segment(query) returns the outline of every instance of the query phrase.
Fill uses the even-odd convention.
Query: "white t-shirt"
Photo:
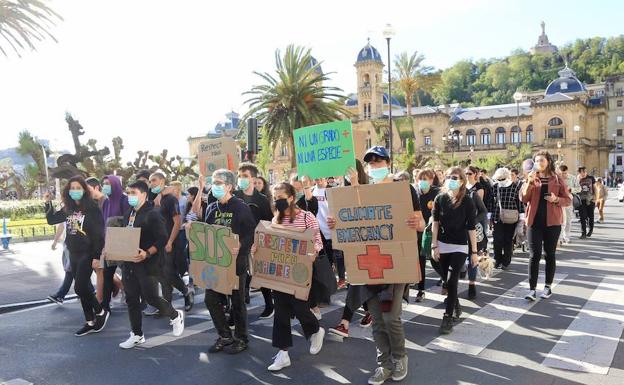
[[[320,229],[326,239],[331,239],[331,231],[327,224],[328,209],[328,205],[325,188],[319,188],[315,186],[312,191],[312,195],[317,198],[318,202],[318,212],[316,216],[317,220],[318,220]]]

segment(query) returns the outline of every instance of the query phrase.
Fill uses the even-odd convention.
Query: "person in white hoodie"
[[[564,217],[564,221],[561,232],[560,237],[560,242],[563,244],[569,244],[570,240],[572,219],[574,216],[574,210],[573,205],[571,205],[563,208]],[[562,179],[564,179],[569,190],[570,196],[572,198],[572,194],[576,194],[580,192],[580,186],[577,177],[568,173],[568,166],[563,164],[559,166],[559,171],[561,175]]]

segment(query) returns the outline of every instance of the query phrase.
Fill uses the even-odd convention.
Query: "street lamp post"
[[[383,36],[387,42],[388,71],[388,99],[389,115],[388,119],[389,131],[389,136],[390,168],[390,172],[393,173],[393,141],[392,118],[392,106],[391,65],[391,59],[390,42],[392,38],[395,34],[395,31],[391,25],[392,24],[387,24],[383,31]]]
[[[513,99],[515,100],[517,108],[517,124],[518,132],[520,132],[519,114],[520,114],[519,108],[519,104],[523,97],[523,95],[521,92],[517,91],[513,94]],[[519,146],[520,144],[520,140],[517,144]]]
[[[579,125],[575,125],[573,128],[574,131],[576,135],[576,166],[577,168],[580,166],[579,157],[579,143],[580,131],[581,127]]]
[[[36,136],[35,139],[34,137],[35,141],[41,147],[45,171],[46,181],[46,190],[49,189],[49,174],[48,169],[47,154],[44,146],[39,140]]]

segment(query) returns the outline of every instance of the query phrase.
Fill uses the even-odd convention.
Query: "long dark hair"
[[[279,191],[283,192],[289,197],[296,197],[296,191],[294,187],[290,183],[282,182],[273,187],[273,192]],[[296,213],[297,208],[295,199],[294,198],[286,211],[288,214],[290,223],[293,223]],[[276,220],[278,224],[282,224],[284,217],[284,213],[278,211]]]
[[[548,162],[548,165],[546,169],[550,175],[548,176],[555,176],[557,175],[554,160],[552,156],[548,151],[544,150],[541,150],[536,153],[535,153],[533,157],[534,162],[537,156],[542,156],[546,158]]]
[[[467,181],[465,173],[461,167],[450,167],[446,172],[446,176],[452,175],[456,175],[459,177],[461,185],[457,193],[453,195],[452,201],[454,209],[460,206],[467,192],[466,185]],[[444,192],[448,193],[449,190],[445,187]]]
[[[88,188],[87,184],[82,176],[74,176],[68,180],[62,191],[62,201],[64,205],[64,209],[67,214],[78,211],[85,211],[89,208],[95,205],[95,203],[92,197]],[[76,182],[80,184],[84,192],[82,198],[77,202],[73,200],[69,194],[70,188],[72,182]]]

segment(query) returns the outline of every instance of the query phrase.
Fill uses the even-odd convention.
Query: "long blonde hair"
[[[453,207],[456,208],[460,205],[464,198],[467,192],[466,185],[467,181],[466,176],[462,168],[458,167],[450,167],[446,172],[445,176],[453,175],[457,175],[461,184],[459,190],[453,194],[452,201]],[[446,187],[446,183],[444,183],[443,192],[448,194],[450,190]]]

